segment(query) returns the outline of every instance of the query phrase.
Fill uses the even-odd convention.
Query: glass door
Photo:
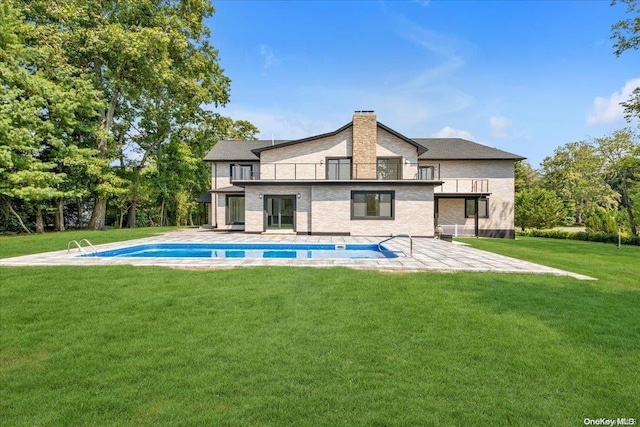
[[[266,226],[267,229],[294,229],[295,197],[291,196],[265,196]]]

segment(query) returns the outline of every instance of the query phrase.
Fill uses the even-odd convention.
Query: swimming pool
[[[94,254],[89,253],[84,256],[110,258],[114,257],[129,258],[265,258],[296,259],[367,259],[396,258],[397,254],[387,249],[383,246],[379,249],[378,244],[288,244],[266,243],[158,243],[156,244],[145,244],[111,250],[101,251]]]

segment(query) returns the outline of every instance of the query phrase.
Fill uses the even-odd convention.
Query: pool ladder
[[[67,249],[67,253],[69,254],[71,250],[71,245],[74,244],[82,255],[85,256],[88,254],[83,250],[82,243],[85,242],[88,247],[90,247],[94,255],[97,255],[97,251],[94,246],[90,243],[88,239],[81,239],[80,241],[74,240],[69,241],[68,244]]]
[[[399,237],[404,237],[409,239],[410,246],[409,251],[409,257],[412,257],[413,247],[413,241],[412,237],[408,234],[396,234],[398,235],[393,235],[390,237],[379,242],[378,245],[378,250],[382,252],[382,248],[381,245],[386,242]],[[406,257],[406,252],[405,255]]]

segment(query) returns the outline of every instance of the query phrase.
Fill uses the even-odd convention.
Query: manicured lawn
[[[159,234],[178,229],[177,227],[151,227],[147,228],[100,230],[87,230],[60,232],[52,232],[41,234],[10,236],[0,236],[0,258],[5,258],[38,253],[62,250],[66,249],[69,241],[74,240],[88,239],[91,243],[95,245],[148,237]]]
[[[385,274],[342,269],[264,268],[211,271],[192,271],[121,266],[100,267],[0,268],[0,413],[3,425],[307,425],[311,426],[436,425],[583,425],[583,418],[640,417],[640,287],[637,280],[617,279],[612,271],[628,262],[619,253],[605,261],[585,247],[582,266],[576,265],[575,272],[600,277],[595,283],[547,275],[488,274]],[[631,264],[626,271],[640,277],[640,263]]]

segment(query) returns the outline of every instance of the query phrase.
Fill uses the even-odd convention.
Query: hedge
[[[577,240],[598,242],[618,244],[618,234],[599,232],[572,232],[560,230],[543,230],[531,229],[533,230],[521,231],[515,233],[519,236],[523,236],[547,238],[562,239]],[[621,244],[640,246],[640,236],[623,235],[623,234],[620,239]]]

